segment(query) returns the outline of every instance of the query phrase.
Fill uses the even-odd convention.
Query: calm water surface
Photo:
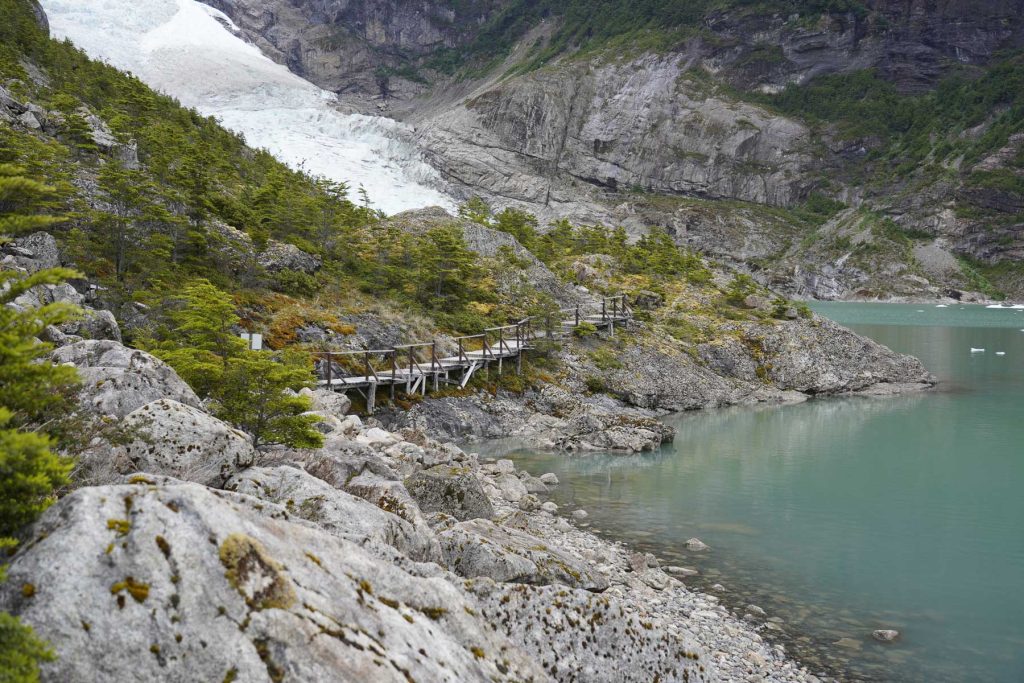
[[[724,584],[723,601],[734,606],[755,602],[783,620],[782,642],[818,670],[828,670],[854,680],[1024,682],[1024,311],[965,306],[817,304],[817,311],[896,349],[919,357],[942,382],[938,390],[917,396],[818,400],[799,405],[691,413],[668,419],[679,431],[674,445],[644,456],[589,455],[577,458],[515,450],[511,455],[536,474],[554,470],[564,483],[553,497],[558,503],[586,508],[599,532],[655,552],[668,562],[698,567],[703,572],[696,585]],[[903,640],[890,646],[871,641],[870,631],[882,627],[900,629]],[[697,535],[712,547],[707,553],[687,553],[682,542]]]

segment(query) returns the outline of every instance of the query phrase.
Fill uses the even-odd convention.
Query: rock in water
[[[418,681],[547,681],[549,676],[516,645],[485,622],[476,602],[442,578],[418,578],[373,557],[355,544],[304,523],[288,522],[285,508],[245,496],[189,484],[154,486],[142,484],[81,489],[59,501],[32,529],[32,539],[12,561],[8,581],[0,586],[0,608],[18,615],[56,648],[56,661],[42,665],[43,681],[364,681],[406,683],[414,676]]]
[[[135,470],[162,474],[207,485],[219,486],[236,472],[254,464],[256,453],[247,435],[202,411],[169,399],[160,399],[135,410],[124,419],[123,426],[137,435],[131,443],[114,448],[113,459],[130,461]]]
[[[900,632],[892,629],[880,629],[872,632],[872,637],[876,640],[882,642],[892,642],[900,637]]]
[[[439,465],[415,474],[405,480],[405,487],[424,513],[440,512],[449,515],[461,521],[478,518],[491,519],[494,515],[494,510],[480,483],[470,469]]]
[[[710,547],[698,538],[689,538],[685,544],[686,548],[692,551],[701,551],[706,550]]]
[[[99,416],[108,415],[121,418],[155,400],[165,398],[196,408],[201,406],[199,398],[171,367],[146,352],[129,348],[113,340],[85,340],[64,346],[52,352],[49,358],[56,363],[69,363],[75,365],[82,379],[79,403],[84,409]]]

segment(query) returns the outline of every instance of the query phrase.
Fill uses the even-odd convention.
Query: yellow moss
[[[479,647],[475,646],[470,648],[470,650],[474,656],[478,659],[482,659],[485,657],[485,653],[483,649]]]
[[[128,593],[136,602],[141,603],[145,601],[148,597],[150,587],[147,583],[137,582],[133,577],[129,576],[122,581],[116,582],[111,586],[110,591],[112,594],[117,595],[124,591]]]
[[[419,607],[418,609],[429,618],[436,621],[446,614],[448,610],[441,607]]]
[[[245,598],[247,603],[254,609],[287,608],[292,606],[296,600],[295,592],[281,565],[269,555],[259,541],[243,534],[236,533],[228,536],[220,546],[219,553],[220,560],[225,569],[225,576],[229,583]]]
[[[373,593],[373,589],[371,584],[365,579],[360,579],[359,584],[360,590],[370,595],[374,594]]]
[[[170,546],[166,539],[161,535],[156,535],[155,541],[165,558],[169,559],[171,552]]]
[[[34,584],[25,582],[23,585],[21,591],[23,597],[28,598],[32,598],[36,593],[36,588]]]
[[[129,478],[128,483],[133,484],[138,484],[155,485],[156,482],[142,475],[135,475]]]
[[[322,562],[319,557],[307,551],[305,554],[307,558],[308,558],[318,566],[322,568]]]
[[[119,536],[125,535],[130,531],[131,525],[129,521],[124,519],[107,519],[107,526],[108,530],[112,530],[117,532]]]

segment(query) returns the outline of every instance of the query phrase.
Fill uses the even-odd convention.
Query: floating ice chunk
[[[972,354],[977,353],[984,353],[986,349],[982,348],[978,348],[972,347],[971,346],[970,351]]]
[[[1005,356],[1007,352],[1003,351],[998,351],[994,353],[996,354],[994,355],[1001,356]]]
[[[949,307],[945,304],[939,304],[934,307],[938,308],[945,308]]]

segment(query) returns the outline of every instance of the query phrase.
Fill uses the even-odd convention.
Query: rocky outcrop
[[[473,583],[473,592],[481,602],[484,615],[497,621],[501,632],[520,642],[528,643],[529,651],[535,652],[547,670],[570,671],[575,680],[611,683],[650,681],[690,681],[695,663],[700,660],[700,649],[689,636],[653,629],[637,615],[627,613],[614,600],[578,591],[567,593],[556,586],[504,586],[485,581]],[[600,614],[601,618],[593,620],[585,645],[571,636],[572,626],[582,614]],[[623,668],[614,670],[606,665],[609,660],[624,663]],[[541,610],[545,611],[542,619],[531,618]]]
[[[293,521],[285,508],[237,494],[211,491],[195,484],[152,486],[141,484],[83,489],[63,499],[35,526],[31,541],[11,565],[9,579],[0,589],[0,607],[18,615],[57,649],[57,659],[43,666],[43,680],[296,680],[391,681],[426,680],[479,681],[550,680],[542,667],[509,639],[492,631],[474,601],[444,579],[415,577],[367,553],[357,545],[308,524]]]
[[[208,0],[209,4],[225,12],[265,54],[328,90],[386,101],[393,98],[407,98],[425,89],[414,71],[408,68],[408,59],[426,55],[465,43],[493,13],[509,3],[505,0],[488,0],[457,6],[435,0],[413,3],[390,0],[351,2],[344,0],[316,0],[296,3],[282,0]]]
[[[133,440],[112,450],[111,458],[122,472],[145,471],[212,486],[220,486],[237,472],[255,464],[256,454],[249,437],[242,432],[198,409],[170,399],[159,399],[143,406],[128,414],[122,424],[124,430],[134,435]]]
[[[422,209],[403,212],[391,217],[390,222],[405,231],[420,234],[437,227],[457,226],[460,230],[468,248],[483,257],[492,259],[497,258],[506,250],[519,262],[515,272],[508,275],[506,280],[495,283],[502,292],[514,291],[515,286],[527,285],[539,292],[547,295],[566,307],[583,301],[578,293],[566,285],[533,254],[525,248],[510,234],[484,226],[473,221],[454,217],[441,207],[430,207]]]
[[[85,308],[79,317],[60,325],[61,331],[67,334],[94,340],[110,340],[120,343],[122,339],[121,330],[113,314],[109,311]]]
[[[701,356],[711,367],[724,374],[746,380],[766,379],[782,389],[814,395],[860,392],[890,386],[926,388],[934,384],[935,379],[916,358],[898,353],[824,318],[816,317],[812,320],[801,320],[781,325],[763,325],[746,327],[738,339],[725,335],[712,342],[700,346]]]
[[[490,87],[434,116],[414,119],[429,160],[450,180],[501,205],[519,205],[545,219],[566,217],[579,221],[625,222],[643,228],[628,217],[601,207],[603,194],[638,188],[652,193],[734,198],[783,206],[800,201],[811,185],[806,173],[815,165],[808,153],[809,131],[801,124],[750,105],[708,96],[701,84],[687,78],[696,56],[677,54],[666,56],[647,55],[631,61],[573,61],[549,67]]]
[[[558,584],[598,592],[608,589],[608,582],[603,576],[571,557],[555,549],[546,547],[534,537],[521,531],[499,526],[488,520],[477,519],[459,523],[438,535],[447,565],[458,574],[467,578],[488,577],[498,582],[538,585]]]
[[[0,245],[0,269],[11,270],[20,269],[30,274],[44,269],[60,266],[60,258],[56,240],[51,234],[44,232],[37,232],[11,240]],[[0,91],[0,106],[2,106],[4,93]]]
[[[418,472],[405,480],[404,485],[424,513],[440,512],[461,521],[479,518],[490,519],[494,513],[493,509],[478,480],[470,469],[441,465]]]
[[[258,255],[257,262],[270,273],[277,273],[284,270],[291,270],[311,274],[320,269],[323,260],[319,257],[308,253],[291,244],[277,242],[272,240],[268,244],[266,249]]]
[[[146,352],[126,347],[116,341],[104,340],[84,340],[61,347],[52,352],[50,357],[53,362],[62,364],[67,363],[75,366],[82,381],[78,398],[80,407],[97,416],[110,416],[122,418],[149,403],[164,398],[198,409],[201,404],[195,393],[177,374],[171,367]]]
[[[283,466],[274,468],[250,468],[230,479],[225,485],[227,489],[282,505],[291,514],[315,524],[325,530],[362,545],[379,543],[389,545],[416,561],[437,561],[441,558],[438,543],[432,534],[414,526],[397,515],[387,512],[363,499],[344,492],[295,467]]]

